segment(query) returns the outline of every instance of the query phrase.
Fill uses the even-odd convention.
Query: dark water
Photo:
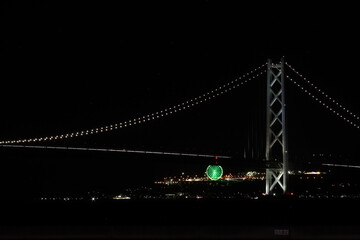
[[[16,239],[26,238],[53,238],[58,237],[70,239],[114,239],[175,238],[184,239],[191,238],[198,239],[225,238],[248,239],[321,239],[333,238],[338,239],[348,238],[359,239],[360,235],[360,201],[352,199],[314,200],[284,199],[232,200],[211,200],[207,199],[191,200],[183,200],[136,200],[105,201],[51,202],[3,203],[1,207],[0,232],[0,239],[6,239],[12,237]]]

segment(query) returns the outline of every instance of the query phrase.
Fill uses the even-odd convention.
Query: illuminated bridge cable
[[[264,64],[251,71],[237,78],[203,94],[196,97],[167,108],[136,118],[125,121],[118,123],[95,128],[79,131],[64,134],[54,135],[44,137],[40,137],[21,139],[0,141],[0,145],[7,144],[35,143],[52,141],[56,140],[67,139],[98,134],[111,131],[117,130],[123,128],[140,124],[151,121],[156,119],[165,117],[190,108],[225,94],[265,73],[267,70],[259,70],[264,68],[266,64]]]
[[[354,118],[358,120],[360,119],[360,117],[349,110],[342,105],[337,101],[331,97],[308,80],[291,66],[291,65],[286,62],[284,63],[295,73],[311,86],[318,92],[328,99],[329,100]]]
[[[354,168],[360,168],[360,166],[356,165],[351,165],[337,164],[329,164],[323,163],[322,165],[326,166],[339,167]]]
[[[299,88],[305,93],[310,96],[310,97],[316,101],[321,105],[340,118],[352,126],[358,129],[360,129],[360,125],[359,125],[355,123],[349,119],[345,117],[337,111],[322,101],[307,90],[290,77],[287,74],[286,78],[290,80],[293,84]]]
[[[93,151],[110,152],[131,153],[145,154],[166,155],[184,156],[191,157],[213,158],[217,158],[226,159],[232,158],[230,156],[218,155],[205,154],[185,153],[172,152],[152,151],[140,150],[118,149],[96,148],[90,148],[70,147],[66,147],[46,146],[24,145],[0,145],[0,147],[13,148],[21,148],[42,149],[63,150],[89,151]]]

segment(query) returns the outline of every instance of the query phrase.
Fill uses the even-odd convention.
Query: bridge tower
[[[269,59],[267,63],[267,99],[266,134],[266,153],[265,157],[266,165],[266,194],[285,193],[287,192],[288,184],[288,154],[287,143],[285,109],[285,93],[284,82],[285,78],[284,71],[284,59],[283,57],[279,63],[273,63]]]

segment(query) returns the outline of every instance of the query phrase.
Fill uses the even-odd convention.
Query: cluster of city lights
[[[91,135],[107,132],[136,125],[177,113],[184,110],[188,109],[222,95],[229,92],[234,89],[252,80],[265,73],[267,70],[258,71],[266,65],[265,63],[251,71],[235,79],[201,95],[168,108],[163,109],[159,111],[126,121],[101,127],[80,131],[64,134],[48,136],[47,137],[31,138],[14,140],[0,141],[0,145],[8,144],[31,143],[42,142],[72,138]]]
[[[352,121],[345,117],[333,108],[332,108],[325,103],[321,100],[315,96],[307,90],[294,80],[290,77],[287,74],[286,78],[288,79],[303,91],[307,94],[313,99],[317,101],[319,104],[323,106],[331,112],[348,123],[352,126],[358,129],[360,129],[360,126]]]
[[[332,98],[318,87],[312,83],[306,78],[297,71],[289,64],[286,62],[285,64],[294,72],[299,76],[317,91],[324,96],[333,103],[337,106],[343,110],[351,116],[358,120],[360,119],[360,117],[355,114],[336,101],[336,100]]]
[[[203,176],[197,176],[199,175],[192,176],[186,175],[170,177],[166,177],[162,180],[153,182],[156,184],[163,184],[170,185],[177,184],[185,182],[208,182],[212,180],[206,174]],[[265,173],[262,172],[250,171],[249,172],[236,174],[229,173],[221,176],[219,179],[227,181],[243,181],[264,180],[265,178]]]

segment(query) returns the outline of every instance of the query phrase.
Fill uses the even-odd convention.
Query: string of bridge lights
[[[336,105],[349,114],[353,117],[358,120],[360,119],[360,117],[355,114],[346,108],[334,99],[332,98],[318,87],[311,82],[297,71],[289,64],[286,62],[284,63],[294,72],[304,80],[321,94],[324,96]]]
[[[189,100],[180,103],[171,107],[166,108],[159,111],[126,121],[118,123],[90,129],[63,134],[44,137],[40,137],[23,139],[0,141],[0,145],[8,144],[31,143],[44,142],[65,139],[73,138],[92,135],[116,130],[136,125],[154,120],[160,118],[168,116],[193,107],[229,92],[242,85],[258,77],[266,72],[266,70],[258,71],[266,65],[266,63],[251,71],[233,80],[203,94]]]
[[[138,150],[120,149],[98,148],[93,148],[73,147],[69,147],[49,146],[27,145],[0,145],[0,147],[15,148],[22,148],[39,149],[43,149],[64,150],[85,151],[90,151],[111,152],[133,153],[144,154],[165,155],[187,156],[190,157],[217,158],[225,159],[229,159],[232,157],[228,156],[220,155],[200,154],[188,153],[170,152],[150,151]]]
[[[345,121],[352,126],[358,129],[360,129],[360,126],[352,121],[345,117],[337,111],[332,108],[311,93],[303,87],[297,82],[287,75],[286,78],[290,80],[290,81],[313,99],[319,103],[319,104],[323,106],[331,112],[335,114],[337,116]]]

